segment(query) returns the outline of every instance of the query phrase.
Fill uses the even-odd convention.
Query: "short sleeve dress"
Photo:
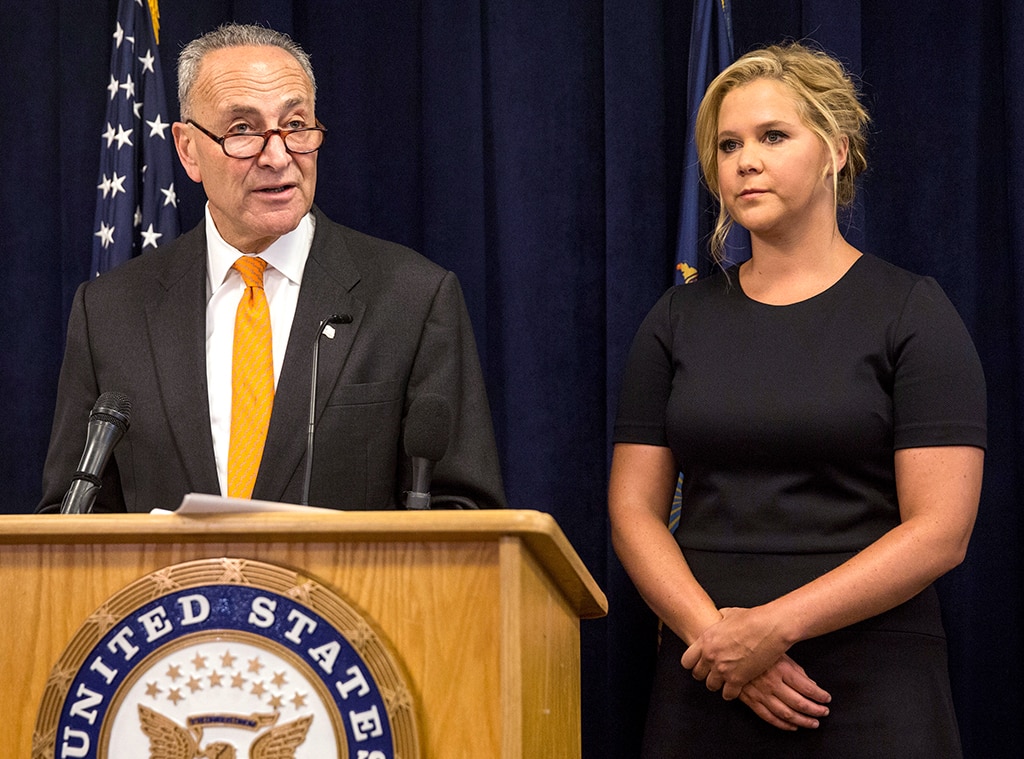
[[[739,284],[738,269],[668,291],[647,316],[636,336],[627,365],[613,440],[670,447],[683,476],[682,513],[675,536],[694,574],[719,607],[756,605],[772,600],[839,565],[900,522],[892,454],[899,448],[951,445],[986,446],[985,381],[975,348],[958,314],[937,283],[865,254],[828,290],[803,302],[776,307],[748,299]],[[686,646],[669,630],[664,631],[645,737],[645,756],[660,759],[680,757],[957,757],[961,753],[947,674],[945,641],[935,590],[930,588],[902,606],[851,627],[795,645],[789,653],[834,699],[819,729],[788,732],[769,726],[739,701],[727,702],[694,680],[678,663]]]

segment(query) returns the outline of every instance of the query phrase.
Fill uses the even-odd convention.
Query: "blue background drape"
[[[319,83],[318,114],[331,131],[320,157],[319,205],[338,222],[412,246],[460,275],[476,330],[512,507],[551,511],[609,596],[611,616],[583,624],[584,758],[633,756],[644,709],[655,628],[609,548],[605,508],[609,434],[625,352],[642,317],[672,279],[682,163],[691,1],[658,0],[386,0],[339,2],[300,0],[162,0],[161,54],[172,100],[174,59],[182,43],[228,19],[265,23],[292,34],[311,52]],[[1024,51],[1024,4],[1016,0],[906,0],[735,0],[732,9],[736,52],[787,38],[812,38],[847,62],[860,77],[873,117],[869,168],[847,230],[854,243],[901,266],[935,276],[953,299],[975,339],[990,383],[990,442],[981,512],[966,563],[942,581],[956,700],[968,757],[1022,756],[1021,524],[1024,351],[1024,205],[1011,197],[1024,184]],[[89,267],[99,154],[116,0],[0,0],[0,111],[4,130],[0,158],[0,480],[4,485],[3,512],[29,512],[38,497],[70,298]],[[183,230],[201,218],[203,197],[179,169],[177,181]]]

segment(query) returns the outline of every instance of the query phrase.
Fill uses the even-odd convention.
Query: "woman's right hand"
[[[782,730],[794,731],[800,728],[814,729],[818,727],[821,719],[828,715],[831,695],[815,683],[798,664],[787,655],[783,655],[773,666],[746,684],[739,695],[739,699],[750,708],[764,721]]]

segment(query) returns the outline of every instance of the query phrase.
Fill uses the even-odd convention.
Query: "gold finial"
[[[159,27],[160,25],[159,20],[160,16],[159,13],[158,0],[149,0],[149,4],[156,43],[159,44]]]

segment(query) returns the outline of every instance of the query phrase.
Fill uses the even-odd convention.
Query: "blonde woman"
[[[717,254],[731,223],[750,231],[752,259],[704,281],[673,288],[656,304],[637,334],[626,371],[615,432],[609,503],[614,548],[638,589],[664,625],[644,744],[644,757],[957,757],[960,752],[934,580],[962,561],[974,523],[980,492],[986,431],[984,379],[975,349],[961,320],[934,280],[907,272],[848,244],[837,226],[837,207],[852,203],[855,178],[866,168],[865,132],[868,119],[849,76],[837,60],[795,43],[750,52],[711,83],[698,113],[697,146],[705,179],[722,208],[712,248]],[[684,472],[681,522],[673,535],[666,524],[678,471]]]

